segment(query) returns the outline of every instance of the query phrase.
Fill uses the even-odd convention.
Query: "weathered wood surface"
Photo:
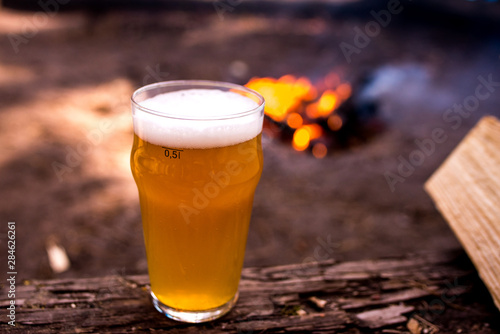
[[[428,181],[425,187],[434,200],[438,208],[446,219],[474,263],[481,277],[492,294],[498,308],[500,309],[500,121],[492,116],[482,118],[480,122],[475,126]]]
[[[423,328],[427,328],[427,333],[433,333],[434,329],[425,324],[424,317],[441,327],[440,333],[447,332],[446,327],[454,321],[460,322],[466,314],[478,316],[482,323],[492,330],[494,319],[500,318],[491,301],[479,301],[482,306],[478,309],[478,291],[485,290],[464,252],[450,254],[425,254],[398,258],[337,263],[333,262],[307,263],[266,268],[247,268],[243,270],[239,300],[236,307],[226,316],[212,323],[196,325],[175,322],[158,313],[153,307],[148,296],[148,279],[147,275],[133,276],[112,276],[99,278],[38,280],[18,282],[16,292],[16,327],[9,326],[4,315],[0,321],[0,333],[135,333],[139,332],[172,333],[299,333],[309,332],[324,333],[408,333],[408,324],[424,333]],[[0,306],[4,311],[9,302],[4,286],[0,301]],[[488,331],[468,331],[466,323],[462,333],[495,333]]]

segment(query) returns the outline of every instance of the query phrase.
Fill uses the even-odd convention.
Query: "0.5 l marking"
[[[165,147],[161,147],[165,149],[164,153],[165,157],[169,158],[170,159],[180,159],[181,157],[181,152],[184,150],[174,149]]]

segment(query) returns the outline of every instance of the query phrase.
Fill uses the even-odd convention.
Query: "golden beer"
[[[192,322],[211,320],[227,312],[236,301],[255,189],[262,173],[263,161],[260,131],[252,138],[239,142],[242,138],[234,128],[223,126],[229,133],[220,132],[220,136],[230,136],[229,145],[220,146],[219,136],[203,138],[203,133],[210,133],[211,127],[190,134],[185,146],[172,145],[176,140],[160,140],[160,135],[152,136],[154,123],[139,119],[139,123],[134,119],[134,141],[131,156],[131,167],[139,192],[144,235],[153,302],[159,311],[174,319]],[[260,116],[252,118],[256,129],[261,128]],[[177,131],[178,127],[169,129],[167,124],[164,132]],[[208,120],[219,127],[220,121]],[[192,139],[199,135],[199,142]],[[231,124],[231,120],[227,118],[226,123]],[[189,315],[183,319],[182,314]]]

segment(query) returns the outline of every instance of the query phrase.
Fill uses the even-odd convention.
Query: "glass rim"
[[[265,101],[261,94],[253,90],[242,85],[227,82],[207,80],[172,80],[170,81],[164,81],[146,85],[139,88],[134,91],[131,97],[131,102],[134,107],[142,111],[153,115],[172,119],[185,120],[195,120],[199,121],[214,120],[225,120],[238,118],[248,116],[264,109]],[[189,86],[201,88],[204,87],[213,89],[222,88],[239,90],[258,98],[258,106],[251,109],[233,114],[220,116],[190,116],[171,114],[148,108],[141,105],[136,99],[139,94],[157,88],[170,87],[174,87],[176,86],[185,86],[185,89],[190,89]]]

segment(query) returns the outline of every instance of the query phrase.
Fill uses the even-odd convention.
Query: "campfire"
[[[286,75],[278,79],[270,78],[253,78],[245,85],[263,95],[266,100],[264,130],[269,136],[289,142],[296,151],[309,151],[317,158],[323,158],[336,148],[344,148],[365,140],[380,129],[380,122],[374,121],[377,108],[375,104],[368,106],[355,107],[352,98],[352,88],[350,83],[341,81],[336,72],[332,72],[314,84],[306,77],[296,77],[292,75]]]

